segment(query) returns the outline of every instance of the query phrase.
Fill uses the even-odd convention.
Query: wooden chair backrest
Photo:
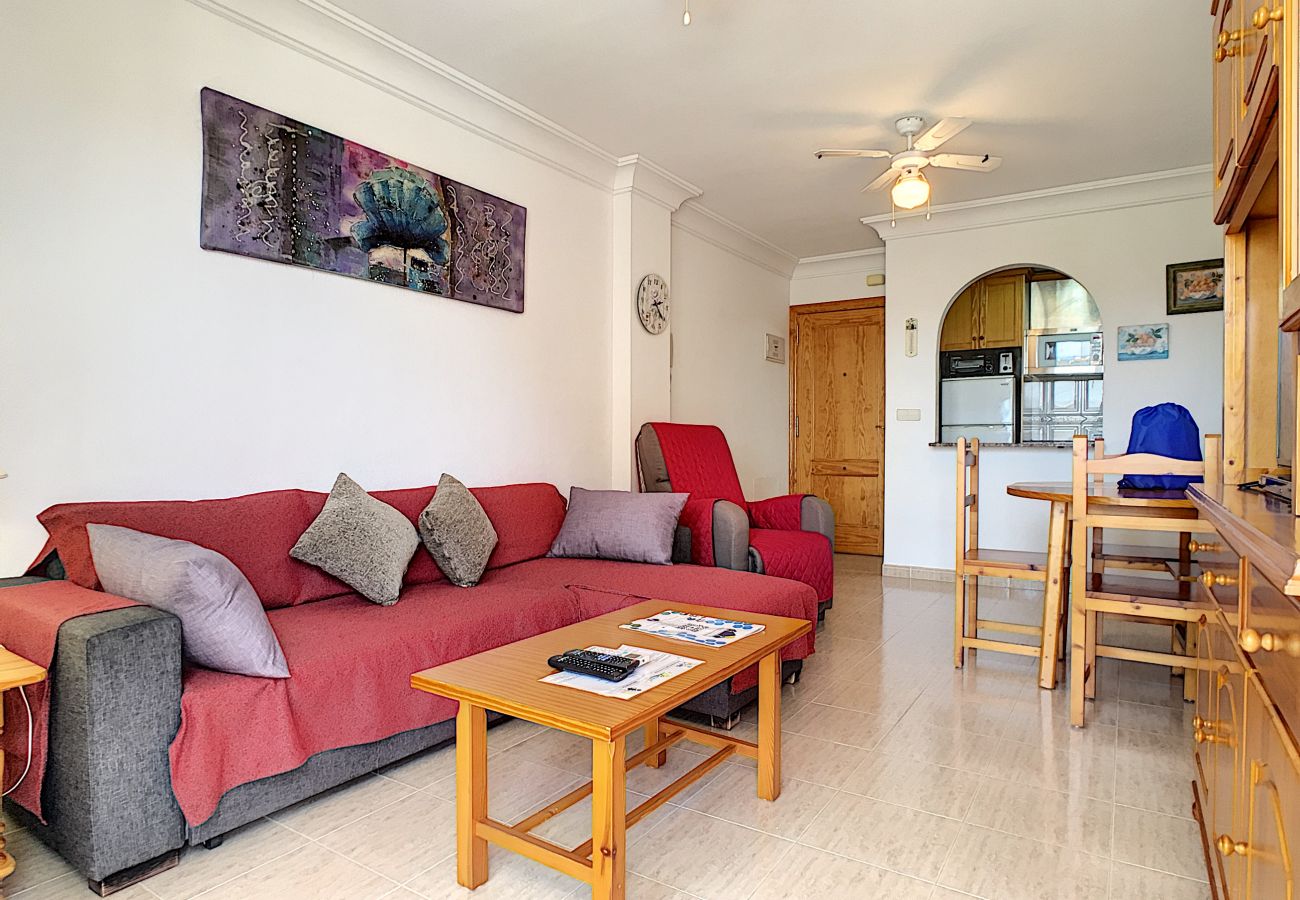
[[[958,438],[956,445],[956,571],[960,572],[967,552],[978,548],[979,442],[978,438]]]
[[[1103,439],[1096,439],[1094,455],[1089,459],[1087,436],[1075,435],[1073,442],[1072,519],[1085,519],[1088,514],[1088,480],[1091,475],[1095,483],[1103,483],[1106,475],[1167,475],[1193,477],[1201,476],[1206,484],[1214,484],[1221,480],[1222,466],[1221,435],[1208,433],[1205,437],[1204,461],[1183,460],[1146,453],[1105,455]]]

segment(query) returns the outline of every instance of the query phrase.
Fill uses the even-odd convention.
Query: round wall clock
[[[636,301],[640,322],[647,332],[654,335],[664,332],[669,323],[669,292],[667,282],[658,274],[649,274],[642,279],[638,288]]]

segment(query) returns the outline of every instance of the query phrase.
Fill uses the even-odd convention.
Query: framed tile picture
[[[1149,324],[1124,326],[1118,327],[1117,355],[1118,361],[1153,360],[1167,359],[1169,355],[1169,324]]]
[[[1221,258],[1166,265],[1167,315],[1182,314],[1222,310],[1224,305],[1224,260]]]

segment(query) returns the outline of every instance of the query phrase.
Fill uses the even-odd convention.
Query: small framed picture
[[[1223,310],[1224,304],[1224,259],[1214,259],[1166,265],[1167,314],[1181,314]]]
[[[1150,360],[1167,359],[1169,355],[1169,324],[1149,324],[1124,326],[1118,327],[1117,356],[1119,361]]]

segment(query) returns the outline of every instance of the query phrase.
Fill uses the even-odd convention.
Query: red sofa
[[[72,618],[61,624],[52,667],[43,824],[32,822],[36,831],[93,881],[111,886],[131,882],[133,866],[155,867],[187,842],[218,842],[223,832],[451,737],[456,703],[410,689],[410,673],[634,603],[645,596],[816,620],[818,596],[801,582],[697,565],[662,566],[545,557],[564,517],[564,499],[552,484],[528,484],[474,489],[500,537],[480,586],[463,590],[447,583],[422,546],[406,574],[404,593],[391,608],[368,603],[328,574],[290,558],[288,551],[326,500],[323,493],[287,490],[221,500],[66,504],[52,507],[38,517],[51,535],[33,575],[65,574],[65,585],[25,584],[0,590],[0,636],[40,626],[31,612],[38,602],[45,622],[65,603],[71,618],[99,587],[88,547],[86,523],[114,524],[201,544],[225,555],[243,571],[262,599],[290,667],[288,680],[252,678],[181,665],[174,617],[136,606]],[[728,718],[756,693],[752,670],[694,700],[687,709]],[[414,521],[434,493],[433,486],[375,493]],[[786,650],[786,676],[796,675],[815,643],[812,633]]]

